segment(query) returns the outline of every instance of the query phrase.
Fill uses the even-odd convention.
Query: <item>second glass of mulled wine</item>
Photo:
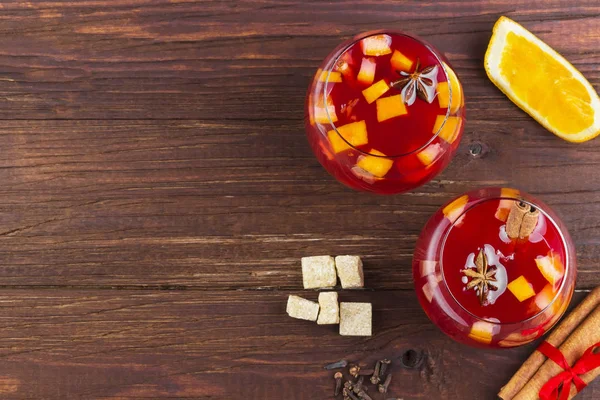
[[[468,193],[455,199],[436,212],[427,223],[418,240],[413,260],[413,277],[420,302],[430,319],[444,332],[456,340],[470,345],[489,347],[513,347],[528,343],[539,337],[551,328],[565,312],[574,291],[576,272],[575,248],[562,222],[545,204],[525,193],[509,188],[488,188]]]

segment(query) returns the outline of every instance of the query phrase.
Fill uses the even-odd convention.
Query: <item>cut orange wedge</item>
[[[490,80],[518,106],[551,132],[563,139],[572,142],[583,142],[591,139],[600,134],[600,99],[592,86],[575,67],[554,50],[530,32],[509,18],[502,17],[496,22],[485,57],[485,69]]]

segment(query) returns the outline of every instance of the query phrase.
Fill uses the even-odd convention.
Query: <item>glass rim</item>
[[[409,152],[396,155],[382,155],[372,154],[359,149],[346,140],[339,132],[330,115],[328,107],[325,107],[325,112],[330,125],[336,133],[348,146],[362,154],[385,159],[395,159],[404,157],[418,153],[426,148],[440,135],[450,116],[452,107],[452,86],[450,83],[450,77],[442,59],[435,48],[427,43],[418,38],[402,32],[391,30],[384,30],[377,30],[361,33],[353,37],[349,43],[340,49],[338,55],[327,69],[327,74],[322,91],[323,99],[327,98],[326,90],[328,86],[331,74],[339,59],[352,47],[362,40],[368,37],[380,34],[391,34],[406,37],[415,41],[424,46],[435,58],[441,67],[448,83],[449,98],[445,116],[443,121],[438,130],[428,141],[418,148]]]
[[[519,196],[513,197],[498,195],[479,199],[464,209],[462,213],[456,218],[445,232],[440,250],[440,269],[444,286],[455,303],[470,316],[477,320],[492,324],[495,326],[503,327],[522,324],[529,322],[537,318],[541,315],[555,303],[559,297],[559,293],[563,291],[567,281],[566,277],[571,268],[571,256],[566,236],[560,226],[550,214],[544,210],[545,204],[541,207],[533,201],[525,198],[521,196],[522,192],[518,190]],[[505,200],[503,199],[523,202],[535,207],[551,222],[559,234],[565,253],[565,271],[562,281],[551,302],[543,309],[531,316],[521,320],[512,322],[497,322],[485,317],[478,316],[468,310],[458,301],[449,287],[444,275],[443,258],[444,250],[449,233],[459,220],[469,211],[485,202],[495,200]],[[567,310],[565,308],[561,315]]]

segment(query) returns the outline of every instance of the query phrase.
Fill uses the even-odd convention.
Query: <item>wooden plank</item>
[[[579,1],[575,4],[556,0],[544,2],[541,8],[529,2],[504,0],[482,3],[478,1],[438,2],[425,6],[420,2],[398,4],[394,1],[342,1],[326,4],[322,2],[234,1],[173,1],[141,0],[40,2],[3,1],[0,19],[0,61],[2,66],[0,96],[0,119],[200,119],[221,122],[230,120],[277,121],[300,123],[305,92],[311,75],[326,55],[343,40],[361,31],[384,28],[400,29],[422,36],[447,54],[464,82],[470,120],[489,120],[492,109],[494,121],[527,120],[485,77],[482,61],[493,24],[500,15],[512,16],[566,55],[598,88],[600,73],[598,68],[597,27],[600,21],[600,7],[595,0]]]
[[[496,122],[472,122],[457,156],[447,171],[426,186],[406,195],[385,197],[354,192],[336,183],[319,165],[308,147],[301,127],[277,125],[258,128],[249,122],[170,121],[5,121],[0,130],[0,167],[1,195],[0,274],[4,286],[188,286],[202,288],[301,288],[299,257],[318,254],[359,254],[365,258],[368,287],[380,289],[412,288],[411,261],[414,245],[423,225],[440,205],[462,192],[483,185],[514,185],[538,195],[562,215],[575,241],[579,257],[578,287],[589,288],[600,284],[597,267],[600,262],[600,205],[593,195],[600,185],[595,158],[600,142],[594,141],[573,148],[547,133],[536,131],[534,123],[506,123],[516,130],[509,136],[498,131]],[[485,145],[485,155],[475,158],[468,151],[473,142]],[[563,171],[568,164],[569,174],[580,179],[565,179]]]
[[[0,390],[3,399],[46,398],[131,399],[135,398],[270,399],[332,399],[332,373],[323,370],[323,365],[343,358],[368,364],[379,358],[388,357],[394,361],[392,390],[390,394],[405,398],[450,399],[491,399],[532,350],[533,346],[501,351],[473,349],[453,342],[434,327],[421,310],[413,293],[409,291],[340,292],[341,300],[374,302],[375,337],[371,338],[340,337],[333,326],[321,326],[285,316],[286,293],[263,291],[206,291],[2,290],[0,294],[0,356]],[[401,369],[399,361],[408,349],[424,354],[424,362],[416,369]],[[580,399],[592,399],[600,396],[600,384],[596,382],[579,395]],[[301,291],[296,294],[316,299],[316,292]]]

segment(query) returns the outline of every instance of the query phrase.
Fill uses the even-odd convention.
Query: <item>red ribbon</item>
[[[545,332],[544,327],[543,325],[540,325],[534,328],[524,330],[520,333],[524,336],[528,337],[532,334],[535,333],[535,335],[534,339],[536,339],[542,336]]]
[[[545,341],[540,344],[537,350],[560,366],[564,371],[550,379],[539,391],[539,396],[541,400],[568,400],[571,388],[571,383],[574,384],[578,392],[584,389],[587,385],[579,376],[600,366],[600,352],[594,353],[596,349],[600,349],[600,342],[589,347],[578,361],[571,367],[568,363],[563,354],[556,347]]]

